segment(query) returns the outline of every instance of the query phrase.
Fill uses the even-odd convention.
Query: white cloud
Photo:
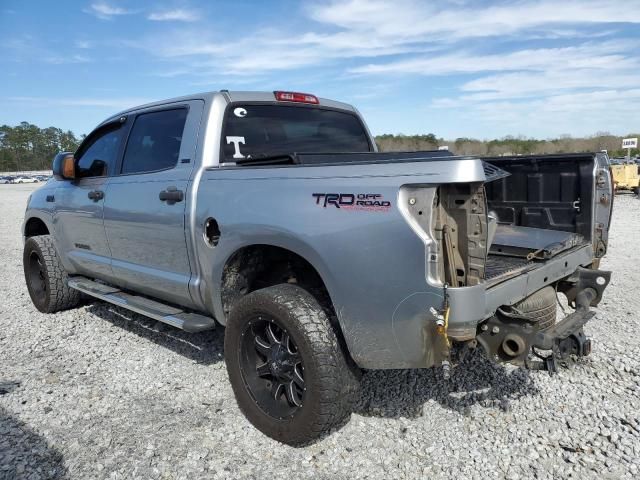
[[[640,59],[635,53],[640,46],[638,42],[620,41],[607,41],[602,43],[588,42],[570,47],[522,50],[500,55],[453,55],[433,59],[435,66],[431,69],[425,64],[421,75],[469,74],[472,78],[458,86],[459,95],[433,99],[428,112],[437,111],[448,115],[469,118],[486,130],[503,133],[525,132],[529,135],[547,136],[569,131],[575,134],[584,135],[600,130],[623,132],[637,125],[637,113],[640,106]],[[412,64],[385,66],[386,71],[402,72],[403,67],[417,74],[420,61],[416,60]]]
[[[123,43],[130,47],[143,49],[152,55],[184,63],[181,69],[194,71],[204,68],[215,68],[220,74],[235,75],[251,75],[323,65],[333,61],[349,58],[368,57],[406,53],[410,51],[421,53],[434,50],[433,47],[422,46],[400,47],[384,43],[367,42],[362,43],[358,37],[346,33],[337,35],[319,34],[314,32],[285,34],[279,29],[264,29],[238,39],[228,38],[219,41],[208,29],[197,28],[190,31],[179,30]]]
[[[106,2],[97,2],[91,4],[88,8],[84,10],[85,12],[93,15],[99,18],[108,20],[115,16],[127,15],[135,12],[116,6],[112,5]]]
[[[92,61],[92,59],[88,57],[83,55],[75,54],[76,55],[60,56],[56,55],[44,57],[44,62],[51,64],[57,65],[68,64],[73,64],[88,63]]]
[[[4,43],[0,44],[4,51],[6,59],[20,63],[30,62],[35,60],[41,62],[54,65],[87,63],[93,61],[87,55],[69,52],[67,47],[56,51],[42,41],[28,34],[14,38]],[[77,48],[81,48],[77,43],[73,46]]]
[[[409,0],[331,0],[315,2],[302,8],[307,21],[295,24],[286,21],[264,28],[252,21],[251,28],[222,30],[198,23],[130,39],[119,44],[143,49],[147,54],[162,59],[157,75],[168,77],[185,76],[186,83],[207,85],[222,79],[230,79],[230,83],[253,82],[261,86],[284,79],[290,83],[297,75],[320,76],[316,84],[347,74],[360,88],[353,98],[369,100],[386,95],[384,90],[371,88],[374,84],[415,77],[436,76],[452,78],[444,94],[432,101],[429,108],[448,115],[451,111],[478,124],[486,123],[505,128],[538,121],[548,131],[572,131],[571,125],[585,125],[611,111],[610,105],[619,105],[616,96],[623,98],[640,84],[640,40],[613,40],[621,35],[629,37],[629,24],[640,24],[640,17],[625,14],[640,6],[640,0],[531,0],[503,1],[489,6],[469,1],[456,2]],[[200,14],[184,9],[146,11],[148,20],[195,22]],[[624,107],[614,122],[632,121],[632,109]],[[640,101],[634,93],[628,95],[628,102],[638,112]],[[102,9],[102,14],[110,16],[132,12],[113,13],[118,7]],[[425,98],[439,95],[429,90]]]
[[[198,20],[199,16],[197,12],[189,10],[183,9],[176,9],[172,10],[160,11],[150,13],[147,18],[153,21],[174,21],[193,22]]]
[[[590,92],[569,93],[525,100],[499,100],[479,103],[467,102],[464,106],[456,105],[440,112],[455,118],[472,118],[478,124],[465,129],[467,134],[475,134],[469,131],[475,128],[493,132],[492,137],[516,133],[526,133],[527,136],[542,137],[556,136],[566,131],[578,136],[589,135],[599,131],[609,131],[624,134],[637,129],[638,109],[640,102],[640,88],[623,91],[614,89]],[[436,109],[429,112],[435,114]]]
[[[400,66],[405,73],[416,73],[434,64],[419,54],[465,48],[478,44],[461,41],[472,38],[498,37],[502,43],[510,35],[511,40],[572,38],[588,37],[591,41],[614,30],[602,30],[592,33],[584,28],[593,25],[613,25],[620,21],[630,2],[640,4],[640,0],[588,0],[561,2],[554,0],[533,1],[529,0],[489,7],[482,7],[464,2],[453,5],[440,2],[420,2],[416,0],[399,0],[392,2],[377,0],[341,0],[311,4],[303,11],[313,20],[321,24],[321,28],[312,27],[305,31],[288,30],[286,25],[268,29],[257,29],[248,34],[218,36],[210,29],[200,27],[171,32],[136,41],[152,55],[186,61],[188,65],[214,65],[228,74],[243,74],[318,66],[340,59],[380,59],[393,55],[404,55],[410,58],[402,62],[386,61],[363,67],[354,67],[353,71],[361,73],[387,72]],[[151,13],[155,20],[195,19],[193,12],[175,10]],[[464,61],[473,60],[474,53],[459,58]],[[626,17],[625,21],[640,22],[640,17]],[[495,54],[494,63],[500,63],[501,55]]]
[[[73,98],[58,98],[25,96],[12,96],[10,97],[5,97],[4,100],[11,103],[33,105],[47,107],[93,107],[106,108],[116,110],[120,110],[152,102],[152,99],[141,97],[100,98],[91,98],[87,97]]]
[[[569,70],[560,69],[541,72],[520,72],[485,76],[466,83],[461,86],[462,92],[473,92],[459,97],[463,101],[483,101],[510,98],[519,98],[561,93],[567,91],[589,89],[630,89],[640,85],[640,71],[621,72],[613,70],[608,72],[590,69],[579,69]]]
[[[601,43],[587,42],[577,46],[518,50],[506,53],[485,54],[485,55],[468,52],[453,53],[439,56],[422,56],[409,59],[379,64],[370,64],[350,69],[351,73],[368,74],[393,73],[417,74],[426,76],[497,71],[530,70],[543,71],[550,68],[561,67],[569,69],[580,68],[629,68],[638,66],[638,59],[628,54],[640,46],[640,42],[610,41]]]
[[[92,43],[88,41],[84,40],[76,40],[75,45],[76,48],[83,49],[89,49],[92,47]]]
[[[567,1],[547,0],[538,1],[528,0],[491,6],[466,4],[456,5],[440,2],[420,2],[416,0],[397,0],[393,2],[382,0],[333,0],[313,5],[310,9],[310,16],[317,21],[351,31],[367,32],[372,36],[380,38],[390,38],[396,41],[440,41],[466,38],[503,36],[532,29],[556,31],[559,25],[598,24],[625,22],[640,23],[640,17],[625,14],[635,5],[640,5],[639,0],[571,0]]]

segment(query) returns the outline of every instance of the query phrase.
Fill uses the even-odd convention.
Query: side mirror
[[[72,152],[61,152],[54,157],[52,169],[54,177],[59,180],[71,180],[76,178],[75,158]]]

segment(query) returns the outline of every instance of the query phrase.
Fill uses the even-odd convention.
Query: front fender
[[[26,228],[29,221],[33,219],[37,219],[43,222],[51,235],[53,232],[53,222],[54,210],[51,203],[46,201],[46,197],[53,194],[53,190],[41,188],[33,192],[28,199],[24,219],[21,228],[22,237],[24,242],[27,235]]]

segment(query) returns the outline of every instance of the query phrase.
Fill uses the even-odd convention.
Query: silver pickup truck
[[[439,368],[447,378],[458,349],[482,347],[490,359],[553,372],[558,360],[590,354],[591,343],[582,332],[609,281],[611,273],[597,269],[605,253],[613,198],[608,158],[604,153],[480,158],[455,156],[447,152],[379,153],[359,113],[350,105],[293,92],[237,92],[221,91],[162,101],[126,110],[106,120],[87,136],[75,153],[60,153],[53,161],[54,178],[30,196],[24,223],[24,270],[29,293],[36,308],[44,313],[75,307],[85,295],[106,301],[192,333],[225,325],[225,361],[239,407],[260,431],[292,446],[309,443],[349,418],[362,369]],[[557,294],[564,294],[574,311],[556,322]]]

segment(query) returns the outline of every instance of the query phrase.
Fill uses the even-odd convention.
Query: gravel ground
[[[364,374],[362,395],[349,424],[309,448],[295,449],[277,443],[257,432],[237,409],[224,367],[222,330],[204,334],[187,334],[101,302],[54,315],[41,315],[32,305],[22,278],[20,226],[26,201],[33,186],[0,185],[0,256],[2,260],[0,318],[0,479],[89,478],[121,479],[142,478],[349,478],[551,478],[640,478],[640,363],[638,359],[640,263],[637,243],[640,230],[640,200],[629,196],[617,197],[609,253],[602,266],[615,272],[598,314],[585,329],[595,342],[592,355],[554,376],[491,364],[478,356],[469,359],[444,383],[433,370],[377,371]]]

